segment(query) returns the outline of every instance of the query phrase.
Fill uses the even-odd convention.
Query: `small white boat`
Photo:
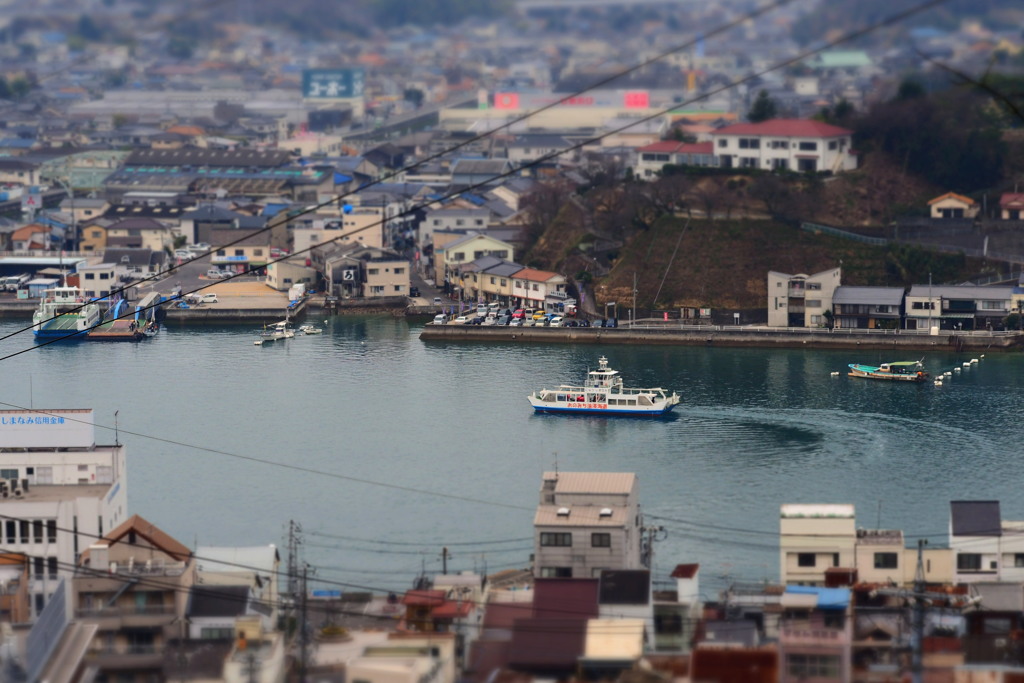
[[[295,332],[290,325],[290,321],[286,319],[277,323],[267,328],[260,332],[260,337],[257,341],[261,344],[287,339],[295,338]]]
[[[923,371],[922,361],[900,361],[898,362],[883,363],[878,366],[873,366],[861,364],[849,364],[850,372],[847,374],[851,377],[856,377],[880,380],[912,382],[923,382],[929,378],[929,373]]]
[[[306,335],[313,335],[322,334],[323,330],[318,328],[311,324],[305,324],[300,326],[298,331]]]
[[[589,372],[584,385],[562,385],[554,389],[542,389],[527,397],[537,413],[578,413],[633,416],[658,416],[667,414],[680,402],[679,394],[660,388],[632,389],[624,387],[618,371],[610,369],[606,357],[600,357],[598,369]]]

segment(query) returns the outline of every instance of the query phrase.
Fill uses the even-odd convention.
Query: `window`
[[[806,282],[806,289],[809,291],[821,291],[821,283],[815,282]]]
[[[44,573],[44,557],[34,557],[33,560],[34,570],[34,574],[36,578],[42,578]]]
[[[47,574],[51,579],[55,579],[57,576],[57,556],[52,556],[47,558]]]
[[[110,274],[106,272],[103,272],[99,273],[99,279],[101,280],[105,280],[110,279]]]
[[[253,251],[253,255],[256,256],[262,256],[263,254],[263,250],[261,249],[254,249]]]
[[[611,548],[611,533],[592,533],[591,538],[591,543],[592,547]]]
[[[751,157],[740,157],[739,162],[739,166],[742,168],[758,168],[758,159]]]
[[[394,274],[404,274],[405,272],[405,268],[403,267],[396,267],[394,270]]]
[[[818,147],[817,142],[799,142],[799,150],[804,151],[817,151]]]
[[[541,578],[572,578],[572,567],[541,567]]]
[[[539,291],[539,287],[537,284],[533,284],[532,286],[532,290],[536,292],[537,291]]]
[[[874,555],[874,569],[896,569],[898,565],[898,554],[893,552],[876,552]]]
[[[102,232],[100,231],[91,231],[92,237],[94,239],[98,239],[102,238]]]
[[[226,251],[222,249],[221,249],[216,252],[217,257],[218,256],[224,256],[226,255]]]
[[[14,521],[7,521],[5,525],[6,527],[6,535],[5,542],[10,543],[17,543],[16,522]]]
[[[924,302],[916,301],[912,303],[912,310],[934,310],[935,306],[935,302]]]
[[[723,148],[727,147],[728,141],[723,138],[718,140],[718,147]]]
[[[18,469],[0,469],[0,479],[10,480],[13,479],[18,479]]]
[[[377,268],[371,268],[369,269],[368,270],[368,275],[378,275],[379,273],[379,269]]]
[[[462,219],[456,219],[456,225],[459,226],[465,225],[464,224],[464,220]]]
[[[502,287],[506,286],[507,280],[503,278],[500,280],[500,284]]]
[[[33,532],[33,543],[43,543],[43,531],[44,527],[43,520],[33,520],[32,524]]]
[[[200,639],[207,640],[233,640],[234,636],[234,630],[230,627],[223,628],[211,627],[203,627],[200,631]]]
[[[816,557],[814,553],[799,553],[797,559],[798,567],[816,567]]]
[[[394,285],[393,287],[395,292],[396,292],[400,293],[402,290],[402,286],[400,285]]]
[[[492,276],[489,279],[491,284],[493,285],[496,284],[496,278]]]
[[[384,286],[372,286],[371,289],[371,293],[376,294],[383,294],[385,289]]]
[[[830,141],[828,145],[828,149],[831,150],[836,150],[838,146],[838,142],[836,141]]]
[[[1005,301],[993,300],[983,300],[982,303],[982,309],[987,310],[1006,310],[1009,308]]]
[[[1014,562],[1013,566],[1017,568],[1024,567],[1024,553],[1016,553],[1014,556]]]
[[[739,138],[739,147],[742,149],[760,149],[760,138]]]
[[[981,554],[973,553],[961,553],[957,555],[957,569],[960,571],[981,571]]]
[[[788,149],[789,145],[788,141],[784,140],[773,140],[770,144],[771,149]]]
[[[50,520],[46,520],[46,536],[47,542],[51,543],[56,542],[57,532],[56,520],[54,518]]]
[[[822,304],[821,300],[806,300],[806,308],[821,308]]]
[[[244,249],[235,249],[234,251],[234,255],[237,256],[244,256],[245,252],[244,253]]]
[[[86,273],[85,274],[85,279],[88,280],[94,280],[95,278],[95,274],[90,272]]]
[[[572,547],[572,534],[567,532],[541,532],[540,537],[540,545],[543,547]]]
[[[453,260],[457,262],[462,262],[465,258],[465,256],[464,252],[457,252],[453,254]]]
[[[839,656],[802,654],[792,653],[786,659],[786,669],[790,677],[801,680],[811,678],[838,678],[840,675]]]

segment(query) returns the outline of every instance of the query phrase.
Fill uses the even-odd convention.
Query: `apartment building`
[[[841,268],[835,268],[810,275],[804,274],[788,274],[769,270],[767,281],[767,290],[768,327],[821,327],[827,323],[825,312],[832,309],[833,296],[841,281]]]
[[[93,409],[55,409],[34,411],[0,410],[0,427],[3,431],[0,454],[0,541],[5,551],[24,554],[30,558],[30,577],[29,590],[33,619],[40,614],[62,577],[70,578],[80,555],[98,538],[125,519],[127,514],[127,489],[125,449],[121,444],[97,445],[95,437]]]
[[[543,476],[540,498],[534,521],[534,574],[539,578],[597,578],[606,569],[640,569],[644,567],[642,527],[636,474],[630,473],[546,472]]]

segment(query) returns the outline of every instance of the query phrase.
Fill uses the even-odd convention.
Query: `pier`
[[[930,334],[926,331],[898,330],[869,330],[759,327],[639,323],[631,327],[606,328],[518,327],[463,325],[425,325],[419,339],[426,341],[477,341],[531,343],[621,344],[834,349],[894,349],[912,351],[938,350],[959,352],[978,351],[1017,351],[1024,345],[1024,333],[1016,331],[1004,332],[974,331],[941,331],[937,334]]]

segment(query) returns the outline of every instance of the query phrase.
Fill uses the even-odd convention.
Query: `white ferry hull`
[[[598,370],[589,371],[584,385],[562,385],[553,389],[543,389],[535,392],[527,397],[534,410],[539,413],[584,414],[615,416],[661,416],[670,412],[680,401],[679,395],[659,387],[655,388],[634,389],[625,387],[618,372],[609,368],[605,357],[600,357]]]
[[[572,404],[554,405],[541,402],[530,395],[529,400],[537,413],[588,414],[592,415],[621,416],[643,416],[654,417],[668,415],[678,403],[671,403],[667,405],[640,408],[608,406],[604,404]]]

